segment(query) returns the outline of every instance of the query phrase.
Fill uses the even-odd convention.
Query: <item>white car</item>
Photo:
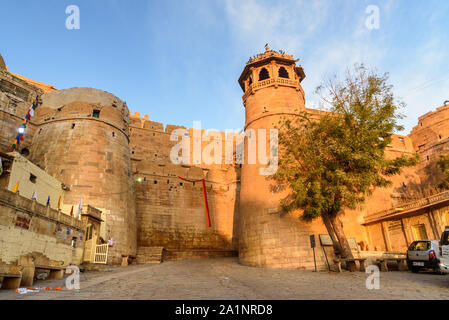
[[[438,240],[419,240],[411,243],[406,253],[408,267],[412,272],[416,273],[423,269],[432,269],[439,272],[440,267],[439,244]]]
[[[439,248],[440,262],[439,266],[441,271],[445,273],[449,273],[449,226],[446,226],[445,229],[442,234]]]

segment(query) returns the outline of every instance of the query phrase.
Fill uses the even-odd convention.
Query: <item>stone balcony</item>
[[[271,78],[269,79],[268,79],[256,82],[250,85],[245,92],[242,97],[243,100],[247,100],[246,99],[250,94],[254,94],[257,90],[271,86],[276,86],[280,85],[283,86],[292,87],[298,90],[300,90],[299,84],[299,80],[292,80],[284,78]]]
[[[416,201],[406,203],[395,207],[372,214],[365,216],[363,224],[368,224],[384,220],[387,220],[392,218],[396,218],[410,214],[425,208],[432,207],[437,205],[444,204],[449,202],[449,190],[424,198],[420,199]]]

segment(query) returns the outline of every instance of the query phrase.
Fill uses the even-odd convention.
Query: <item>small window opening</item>
[[[100,110],[93,110],[93,115],[91,115],[95,118],[99,118],[100,114]]]
[[[157,180],[154,180],[154,184],[157,184],[158,183]]]
[[[178,184],[181,186],[183,186],[183,183],[181,182]]]
[[[36,183],[37,177],[34,175],[30,173],[30,175],[29,179],[32,183]]]
[[[112,132],[112,136],[115,137],[115,132]]]
[[[269,74],[266,68],[262,68],[262,69],[259,74],[259,81],[266,80],[264,79],[269,79]]]
[[[430,159],[428,155],[426,158],[427,158],[427,161],[431,160]]]
[[[75,123],[72,123],[71,129],[74,129],[75,127]]]
[[[171,183],[169,182],[171,181],[167,180],[167,184]]]
[[[249,77],[249,85],[253,84],[252,83],[252,77]]]
[[[283,67],[281,66],[279,69],[278,73],[279,77],[284,78],[289,78],[289,76],[287,70]]]
[[[25,157],[28,157],[30,153],[29,149],[26,147],[22,149],[20,153],[22,155]]]

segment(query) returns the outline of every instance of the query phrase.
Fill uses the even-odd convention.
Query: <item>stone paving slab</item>
[[[0,300],[51,299],[153,299],[157,300],[164,299],[175,300],[179,299],[210,300],[221,299],[225,300],[266,299],[280,300],[301,299],[419,299],[449,299],[449,275],[440,275],[430,272],[418,273],[393,271],[380,273],[380,290],[368,290],[365,285],[367,274],[361,272],[349,273],[351,272],[336,273],[293,270],[277,270],[249,267],[238,264],[237,258],[218,258],[177,261],[170,261],[155,265],[133,265],[126,267],[113,267],[103,271],[92,271],[81,273],[80,292],[65,289],[65,280],[45,281],[36,281],[33,287],[63,286],[63,291],[44,291],[19,295],[10,290],[0,290]]]

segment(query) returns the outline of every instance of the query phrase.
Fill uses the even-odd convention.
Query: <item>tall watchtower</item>
[[[278,268],[313,268],[313,256],[309,244],[309,235],[321,227],[315,223],[305,223],[298,218],[300,213],[284,215],[280,215],[279,202],[287,193],[276,193],[271,190],[274,182],[265,175],[261,175],[260,168],[267,167],[257,159],[256,164],[251,164],[248,157],[248,138],[245,142],[245,159],[242,166],[241,175],[239,234],[239,259],[242,264]],[[274,129],[282,118],[294,117],[305,111],[305,94],[300,82],[306,77],[302,67],[296,65],[297,60],[281,51],[277,52],[272,50],[266,44],[265,52],[250,59],[246,65],[239,79],[239,83],[244,93],[242,97],[246,115],[245,132],[247,136],[256,133],[260,140],[259,129],[266,129],[266,152],[270,152],[268,137],[270,133],[269,129]],[[258,140],[258,149],[260,145]]]
[[[239,83],[244,93],[242,98],[246,114],[245,129],[250,128],[267,128],[267,124],[272,122],[274,116],[278,116],[281,114],[297,114],[305,109],[305,94],[301,84],[302,80],[305,78],[305,74],[301,66],[296,66],[296,61],[293,57],[282,52],[271,51],[267,44],[265,52],[250,59],[246,65],[239,79]]]

